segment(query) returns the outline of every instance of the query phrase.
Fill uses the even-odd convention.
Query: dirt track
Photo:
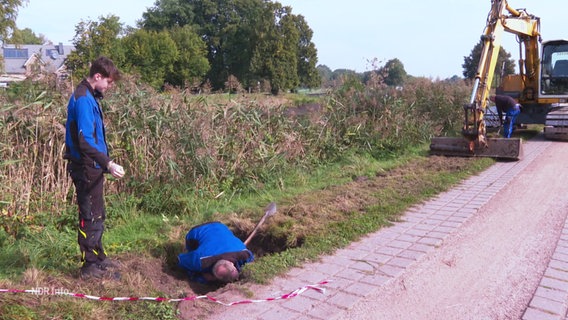
[[[447,238],[440,247],[426,255],[423,259],[408,267],[398,279],[387,284],[355,305],[347,311],[344,318],[359,319],[521,319],[546,268],[557,242],[568,212],[568,194],[565,189],[568,178],[568,143],[555,142],[543,152],[540,156],[521,172],[456,233]]]

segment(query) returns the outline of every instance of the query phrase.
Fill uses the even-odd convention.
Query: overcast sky
[[[463,57],[469,55],[482,33],[491,4],[491,0],[431,0],[427,1],[403,0],[280,0],[283,5],[292,6],[294,14],[303,16],[314,33],[312,40],[318,51],[318,64],[323,64],[332,69],[349,69],[361,72],[373,69],[373,65],[380,66],[390,59],[396,58],[400,60],[409,74],[434,78],[446,78],[455,75],[462,76]],[[17,24],[20,29],[30,28],[37,34],[42,34],[54,43],[70,44],[75,32],[75,26],[82,20],[98,21],[99,17],[115,13],[125,25],[135,26],[136,22],[148,8],[153,6],[155,0],[99,0],[95,1],[73,0],[30,0],[28,4],[20,9]],[[568,39],[568,21],[565,17],[566,0],[508,0],[512,8],[526,8],[528,12],[540,17],[543,40],[562,38]],[[512,34],[505,34],[504,48],[518,60],[518,47]]]

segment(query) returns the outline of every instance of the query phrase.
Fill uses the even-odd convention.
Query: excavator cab
[[[525,60],[525,64],[531,61],[534,76],[527,76],[528,72],[504,76],[501,81],[501,85],[497,88],[497,93],[512,96],[524,107],[517,119],[517,123],[528,124],[544,124],[544,134],[547,139],[559,139],[566,140],[568,136],[568,113],[567,109],[568,97],[568,40],[550,40],[540,43],[540,57]],[[536,56],[536,49],[534,54],[526,55],[531,57]]]
[[[562,140],[568,140],[568,40],[545,41],[542,45],[541,73],[539,99],[550,103],[546,114],[544,134],[547,139]]]
[[[544,98],[562,98],[566,99],[568,94],[568,40],[555,40],[542,43],[541,75],[540,90],[540,95]]]

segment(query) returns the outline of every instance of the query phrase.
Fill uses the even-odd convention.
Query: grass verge
[[[162,198],[192,207],[183,214],[172,212],[148,212],[140,209],[143,200],[113,196],[109,198],[109,218],[105,241],[109,255],[120,257],[131,256],[128,272],[119,283],[98,284],[75,281],[78,256],[75,240],[76,235],[72,217],[25,233],[27,237],[13,241],[4,238],[0,252],[2,266],[0,285],[20,288],[24,286],[62,286],[78,292],[108,296],[178,296],[189,292],[179,292],[179,284],[169,286],[163,283],[165,274],[174,274],[175,256],[183,250],[182,239],[190,226],[208,219],[218,219],[230,224],[243,239],[260,216],[262,207],[271,200],[278,203],[279,211],[251,244],[258,252],[258,260],[245,268],[245,280],[264,284],[289,269],[345,246],[362,236],[394,222],[405,209],[449,188],[467,176],[477,173],[493,163],[491,159],[427,157],[424,147],[404,156],[378,160],[367,155],[353,155],[341,163],[319,168],[310,172],[297,171],[247,195],[222,196],[214,199],[195,192],[177,191],[176,195]],[[66,298],[10,296],[1,295],[0,306],[3,315],[21,314],[20,319],[67,318],[176,319],[176,306],[167,304],[129,303],[108,304],[86,301],[70,301]],[[156,208],[170,208],[165,203]],[[155,202],[161,198],[153,196]]]

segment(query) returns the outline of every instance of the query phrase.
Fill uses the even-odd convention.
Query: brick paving
[[[568,221],[566,221],[563,228],[562,233],[550,262],[532,299],[522,319],[527,320],[566,319],[568,308]]]
[[[326,319],[342,319],[343,312],[350,309],[353,305],[404,273],[407,268],[421,259],[428,253],[440,246],[447,237],[455,232],[499,191],[504,187],[520,172],[535,160],[553,142],[539,140],[524,142],[524,159],[514,162],[499,162],[478,175],[469,178],[451,190],[440,194],[426,202],[408,209],[399,221],[388,227],[368,235],[344,248],[336,251],[334,255],[324,257],[319,261],[290,270],[286,275],[277,278],[269,285],[256,285],[251,289],[254,294],[253,300],[280,296],[304,286],[326,280],[332,281],[324,286],[326,290],[325,295],[310,289],[292,299],[253,304],[246,304],[225,308],[219,308],[209,319]],[[568,222],[566,222],[555,252],[541,281],[532,299],[523,316],[523,320],[565,319],[568,307]]]

